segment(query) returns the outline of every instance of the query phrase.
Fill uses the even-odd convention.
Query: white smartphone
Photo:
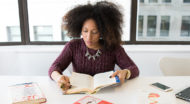
[[[166,92],[171,91],[172,91],[172,88],[163,84],[162,84],[158,82],[154,83],[152,83],[151,86],[152,86]]]

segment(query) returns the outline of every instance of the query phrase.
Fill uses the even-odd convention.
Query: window
[[[20,33],[20,27],[18,26],[7,26],[7,31],[8,41],[21,41],[21,39],[20,36],[21,38]]]
[[[161,16],[161,20],[160,31],[160,36],[169,36],[169,32],[170,22],[170,17],[168,16]]]
[[[147,42],[158,43],[158,44],[166,42],[168,44],[172,43],[176,43],[177,45],[177,41],[181,41],[183,43],[187,42],[186,43],[190,42],[190,6],[188,6],[180,5],[181,1],[177,0],[174,0],[171,3],[171,5],[166,5],[163,3],[154,4],[154,7],[152,4],[148,4],[144,5],[140,4],[138,6],[137,16],[143,16],[143,29],[141,28],[139,28],[141,23],[142,22],[138,19],[137,19],[139,23],[138,24],[137,22],[138,26],[136,26],[138,32],[136,35],[136,39],[137,43],[138,41],[143,43]],[[171,0],[162,0],[162,2],[170,2]],[[142,32],[143,30],[143,34],[142,36],[138,36],[140,35],[139,32]],[[176,11],[176,6],[178,6],[178,8]]]
[[[157,0],[149,0],[149,3],[157,3],[159,1]]]
[[[52,26],[34,26],[34,32],[35,40],[38,41],[49,41],[53,40],[53,31]]]
[[[183,16],[182,19],[181,34],[181,36],[184,37],[190,37],[190,16]]]
[[[138,21],[138,36],[143,36],[143,16],[139,16]]]
[[[62,23],[62,19],[63,17],[67,12],[69,10],[75,6],[79,4],[86,4],[89,2],[93,3],[98,1],[96,0],[54,0],[28,0],[28,8],[29,20],[30,40],[33,41],[44,41],[55,42],[68,41],[72,39],[66,35],[67,31],[64,30],[64,23]],[[124,23],[122,40],[124,41],[128,41],[130,37],[129,38],[130,30],[130,15],[131,1],[129,0],[117,0],[117,2],[114,0],[109,0],[111,1],[121,5],[123,8],[122,13],[123,11],[124,17]],[[33,34],[33,27],[36,26],[44,26],[47,25],[51,25],[52,27],[52,28],[44,28],[44,32],[45,30],[46,29],[54,29],[52,30],[47,30],[46,33],[47,34],[52,34],[52,36],[46,36],[46,38],[43,34],[43,38],[42,40],[42,36],[36,36],[36,34]],[[52,33],[47,33],[47,32],[51,32]]]
[[[156,34],[156,27],[157,21],[156,23],[157,17],[155,16],[148,16],[148,21],[147,26],[148,24],[147,29],[147,36],[155,36]]]
[[[190,0],[183,0],[184,3],[190,3]]]
[[[78,4],[85,4],[89,2],[92,3],[102,0],[0,0],[0,11],[1,15],[0,24],[0,45],[36,45],[40,44],[41,45],[64,44],[68,41],[72,39],[66,35],[68,31],[65,31],[62,19],[66,12]],[[123,31],[122,40],[125,44],[190,44],[190,5],[189,7],[190,0],[108,0],[120,5],[120,9],[124,15],[124,23],[122,27]],[[181,5],[182,2],[185,5]]]
[[[16,0],[1,0],[0,3],[0,15],[1,13],[0,22],[0,42],[21,42],[20,23],[19,18],[18,5],[18,1]]]
[[[72,1],[64,0],[28,0],[28,13],[30,18],[29,19],[29,27],[30,33],[29,33],[31,42],[32,41],[50,41],[48,42],[57,41],[67,41],[71,39],[65,39],[66,35],[62,36],[62,33],[63,35],[64,31],[62,31],[62,18],[67,11],[71,8],[71,6],[75,5],[76,2],[71,0]],[[34,33],[32,32],[30,31],[34,31]],[[82,0],[81,3],[83,3]],[[43,16],[42,14],[43,12]],[[47,26],[48,25],[50,26]]]
[[[171,0],[162,0],[163,3],[171,3]]]

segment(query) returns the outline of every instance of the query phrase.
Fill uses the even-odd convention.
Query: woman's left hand
[[[124,69],[126,70],[118,70],[114,72],[111,76],[111,77],[115,77],[117,75],[119,78],[122,85],[125,81],[126,77],[126,76],[128,73],[128,69]]]

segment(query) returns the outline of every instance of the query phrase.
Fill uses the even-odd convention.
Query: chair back
[[[163,75],[170,76],[190,76],[190,57],[189,59],[187,58],[179,58],[167,57],[163,57],[160,61],[160,68],[163,74]]]

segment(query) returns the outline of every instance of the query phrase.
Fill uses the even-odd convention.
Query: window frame
[[[29,31],[28,8],[27,4],[27,0],[18,0],[19,17],[20,19],[21,42],[0,42],[0,46],[19,45],[63,45],[67,43],[69,41],[51,41],[53,42],[47,41],[30,41]],[[130,36],[129,41],[123,41],[123,44],[126,45],[133,45],[137,44],[144,45],[189,45],[190,43],[190,41],[137,41],[136,39],[136,35],[138,35],[137,26],[136,28],[137,24],[138,20],[137,21],[138,4],[141,1],[138,2],[138,0],[131,0],[131,7],[130,28]]]

